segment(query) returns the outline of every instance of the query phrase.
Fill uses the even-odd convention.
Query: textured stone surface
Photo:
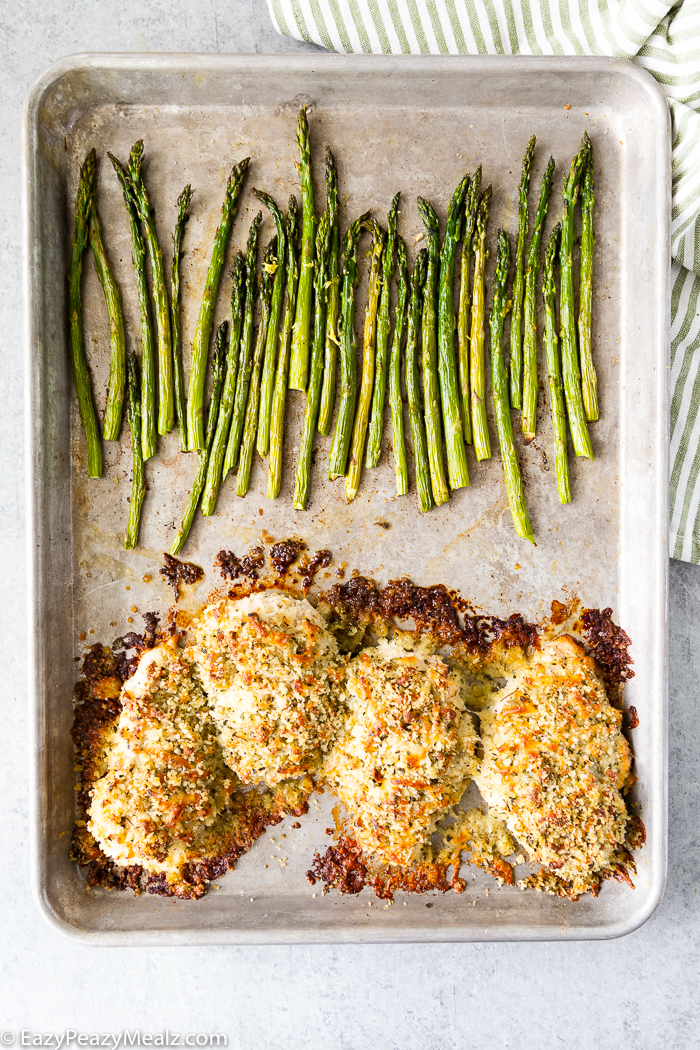
[[[557,945],[388,946],[170,949],[86,949],[52,931],[38,913],[29,889],[26,780],[25,645],[21,629],[25,583],[22,445],[22,357],[19,123],[22,101],[31,83],[54,59],[81,50],[284,51],[300,47],[275,35],[262,0],[186,4],[167,0],[113,3],[23,0],[0,7],[0,191],[4,205],[0,213],[0,308],[2,399],[0,430],[3,482],[0,486],[0,546],[6,592],[1,611],[5,649],[0,725],[4,746],[1,767],[4,841],[13,845],[4,867],[0,905],[0,1031],[41,1033],[69,1029],[104,1033],[139,1028],[144,1032],[223,1032],[230,1047],[246,1050],[294,1050],[322,1044],[330,1050],[457,1050],[463,1048],[576,1048],[580,1050],[684,1050],[700,1043],[700,910],[698,899],[700,761],[697,695],[700,678],[700,568],[672,562],[671,613],[670,859],[668,890],[659,910],[641,930],[616,942]]]

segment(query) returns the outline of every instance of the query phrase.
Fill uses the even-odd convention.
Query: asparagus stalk
[[[423,296],[422,329],[422,361],[424,405],[427,441],[433,499],[437,506],[450,499],[445,475],[442,446],[442,431],[437,368],[436,298],[439,264],[439,226],[437,217],[431,205],[419,196],[417,202],[427,231],[428,251],[428,261]]]
[[[132,180],[127,170],[112,154],[108,154],[121,184],[132,237],[132,259],[136,280],[142,342],[141,363],[141,417],[142,449],[143,459],[147,460],[156,454],[156,409],[155,346],[149,294],[146,275],[146,245],[139,224]]]
[[[123,314],[120,291],[112,273],[107,256],[102,233],[102,229],[93,192],[89,223],[89,236],[97,273],[105,296],[110,324],[110,368],[108,394],[103,423],[103,436],[105,440],[118,440],[121,426],[126,378],[126,353]]]
[[[318,425],[320,434],[327,435],[330,430],[336,394],[337,376],[337,361],[339,340],[338,325],[340,309],[340,285],[339,258],[340,240],[338,210],[338,183],[337,172],[333,155],[329,147],[326,147],[326,182],[330,237],[327,270],[327,297],[325,357]]]
[[[384,409],[386,389],[386,377],[389,341],[391,285],[394,268],[394,256],[398,207],[400,194],[396,193],[388,213],[388,234],[382,262],[382,281],[377,321],[375,366],[374,371],[374,386],[367,442],[365,466],[371,468],[376,466],[380,458],[384,421]]]
[[[557,224],[552,232],[545,254],[543,277],[543,292],[545,323],[545,345],[547,364],[551,414],[555,449],[555,462],[559,499],[562,504],[571,502],[566,425],[566,416],[559,355],[556,310],[555,279],[554,274],[561,233],[561,225]]]
[[[298,207],[296,199],[292,194],[289,199],[286,238],[287,260],[286,267],[287,283],[285,309],[280,336],[272,406],[271,410],[268,484],[267,495],[270,500],[278,497],[281,485],[284,423],[286,405],[287,385],[292,329],[294,318],[299,270],[297,248]]]
[[[562,231],[560,245],[560,328],[563,378],[567,410],[575,455],[593,458],[593,452],[584,412],[575,323],[573,272],[574,210],[584,172],[590,155],[590,140],[585,132],[578,153],[573,158],[563,191]]]
[[[526,503],[514,439],[510,411],[503,341],[504,320],[507,309],[507,284],[510,261],[510,244],[508,235],[502,228],[498,233],[498,241],[493,303],[490,319],[490,330],[492,389],[497,431],[501,454],[507,498],[515,530],[519,536],[534,543],[534,537]]]
[[[72,244],[69,286],[69,303],[71,358],[81,419],[86,438],[88,457],[88,478],[101,477],[103,469],[101,437],[93,398],[91,381],[86,358],[82,325],[82,272],[83,256],[89,237],[88,229],[93,195],[96,166],[96,154],[94,148],[88,153],[81,167],[75,213],[75,230]]]
[[[536,288],[540,265],[540,252],[542,235],[552,189],[552,182],[555,163],[551,156],[542,179],[541,191],[536,216],[534,228],[529,246],[525,279],[525,293],[522,355],[523,363],[522,420],[522,431],[526,441],[532,440],[536,432],[536,421],[538,390],[537,357],[537,321]]]
[[[414,461],[414,470],[421,512],[429,511],[433,505],[431,490],[429,459],[420,391],[417,344],[418,340],[418,323],[421,310],[420,298],[425,282],[428,263],[428,253],[426,249],[422,249],[417,256],[411,278],[411,290],[408,310],[405,371],[409,417],[412,438]]]
[[[361,380],[353,429],[349,463],[345,483],[345,496],[348,504],[354,499],[358,490],[364,455],[366,436],[374,381],[378,302],[382,282],[381,265],[386,237],[385,232],[373,218],[366,221],[366,227],[373,235],[368,285],[368,299],[365,312]]]
[[[398,279],[397,302],[394,321],[394,329],[389,368],[389,397],[392,425],[392,440],[395,466],[396,492],[398,496],[405,495],[408,491],[408,476],[406,456],[404,419],[403,412],[403,400],[401,390],[401,358],[402,342],[406,319],[408,292],[408,271],[406,247],[402,239],[398,236],[396,243],[398,259]]]
[[[580,360],[582,376],[582,391],[585,414],[588,421],[596,421],[599,417],[596,370],[593,363],[591,337],[593,252],[595,243],[593,223],[594,183],[593,154],[591,145],[588,163],[584,175],[581,196],[582,225],[580,247],[580,277],[578,327]]]
[[[270,438],[270,420],[275,378],[279,327],[285,283],[285,257],[286,235],[284,218],[276,203],[268,194],[254,189],[254,193],[263,204],[270,210],[276,224],[278,250],[277,255],[277,266],[274,277],[270,315],[267,331],[260,397],[260,410],[257,439],[257,451],[263,458],[268,454]]]
[[[305,415],[302,432],[295,481],[293,508],[304,511],[308,496],[313,443],[320,403],[321,386],[324,363],[326,324],[326,307],[327,259],[329,244],[329,216],[326,211],[321,217],[318,226],[316,241],[316,258],[314,292],[314,328]]]
[[[300,111],[297,124],[297,140],[300,153],[302,212],[302,238],[300,268],[289,372],[289,388],[304,391],[307,386],[309,358],[309,346],[314,269],[314,244],[316,221],[308,122],[306,114],[308,108],[305,104]]]
[[[257,285],[257,250],[259,229],[263,214],[259,212],[252,221],[248,235],[245,270],[246,274],[246,286],[244,316],[240,340],[239,363],[233,412],[223,468],[223,481],[236,468],[246,411],[252,368],[252,361],[254,330],[253,320]]]
[[[476,240],[473,286],[470,349],[471,412],[474,447],[477,460],[489,459],[491,455],[491,448],[486,409],[486,393],[484,343],[485,292],[484,285],[484,278],[486,255],[486,228],[488,221],[491,197],[491,186],[482,193],[477,213],[475,234]]]
[[[465,175],[455,190],[449,206],[440,262],[440,272],[438,302],[438,325],[439,375],[449,483],[452,490],[470,485],[466,456],[455,355],[455,320],[453,296],[455,257],[461,229],[462,205],[470,183],[469,175]]]
[[[128,388],[128,421],[131,435],[132,457],[132,482],[128,520],[123,544],[126,549],[135,548],[138,544],[142,506],[145,494],[144,464],[141,439],[141,412],[138,365],[135,355],[130,353],[127,360]]]
[[[356,305],[355,294],[357,275],[357,248],[363,223],[369,218],[369,213],[365,213],[351,225],[344,238],[341,265],[342,282],[341,303],[340,353],[340,398],[329,462],[329,478],[332,480],[345,474],[350,445],[357,398],[357,350],[354,326]]]
[[[204,449],[203,402],[209,345],[215,302],[226,250],[244,179],[250,159],[246,158],[233,167],[227,185],[225,200],[222,206],[222,218],[216,232],[192,347],[190,371],[190,384],[187,411],[187,424],[189,448],[195,450]]]
[[[238,367],[238,355],[243,316],[243,287],[245,275],[245,261],[242,253],[238,252],[235,259],[232,274],[231,314],[231,330],[225,375],[215,433],[209,456],[205,487],[202,499],[202,515],[209,516],[214,513],[221,481],[223,464],[233,411]]]
[[[226,353],[226,344],[227,322],[225,321],[219,326],[215,339],[215,346],[212,362],[212,391],[206,421],[205,448],[198,451],[198,467],[194,482],[186,504],[181,524],[170,548],[170,555],[177,555],[183,549],[191,528],[206,478],[210,451],[217,424]]]
[[[175,415],[179,434],[180,452],[188,451],[186,407],[182,353],[180,303],[180,273],[181,247],[184,228],[188,220],[188,209],[193,193],[192,187],[188,184],[177,199],[178,215],[173,236],[173,251],[171,273],[171,324]]]
[[[254,351],[246,414],[237,473],[237,496],[244,497],[248,490],[256,434],[258,429],[261,374],[262,364],[270,318],[275,269],[279,269],[277,251],[277,237],[269,243],[264,253],[260,291],[261,295],[261,311]]]
[[[528,192],[533,158],[537,137],[533,135],[529,140],[523,160],[521,179],[519,185],[518,232],[516,250],[510,334],[510,403],[513,408],[521,409],[523,405],[523,302],[525,287],[524,269],[525,249],[529,223],[528,214]]]
[[[155,223],[154,211],[150,204],[146,188],[141,173],[144,152],[143,141],[139,140],[132,148],[129,159],[129,172],[134,189],[134,199],[145,236],[152,276],[152,291],[155,308],[157,336],[158,386],[158,432],[162,435],[170,432],[174,423],[173,369],[169,303],[165,279],[163,252],[159,244]]]
[[[482,170],[479,166],[471,181],[465,204],[465,217],[462,241],[462,251],[460,275],[460,288],[458,318],[458,351],[459,383],[464,439],[468,444],[472,444],[472,436],[469,367],[470,348],[470,312],[471,308],[470,285],[470,275],[472,244],[478,206],[482,175]]]

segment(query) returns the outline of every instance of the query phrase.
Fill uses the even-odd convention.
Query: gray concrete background
[[[554,944],[150,949],[84,949],[53,932],[38,913],[29,890],[24,610],[25,606],[20,183],[20,108],[30,84],[53,60],[76,51],[299,51],[305,48],[276,35],[263,0],[212,0],[191,4],[175,0],[22,0],[0,3],[0,213],[0,387],[3,408],[0,414],[0,556],[6,593],[0,613],[4,643],[2,699],[0,705],[2,827],[6,858],[0,882],[0,1044],[8,1031],[21,1046],[21,1029],[43,1034],[71,1029],[92,1034],[140,1028],[142,1032],[224,1033],[235,1050],[298,1050],[323,1044],[324,1050],[459,1050],[473,1048],[644,1050],[687,1048],[700,1045],[700,909],[698,899],[700,764],[696,697],[700,675],[700,567],[671,563],[670,865],[667,893],[656,914],[640,931],[615,942],[558,945]]]

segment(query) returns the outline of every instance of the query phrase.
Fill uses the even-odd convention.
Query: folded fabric
[[[700,91],[700,0],[683,0],[675,4],[645,0],[399,0],[267,0],[271,17],[279,33],[336,51],[350,53],[604,55],[627,58],[647,69],[662,85],[671,108],[673,133],[672,154],[673,195],[672,224],[671,441],[670,556],[700,564],[700,311]]]

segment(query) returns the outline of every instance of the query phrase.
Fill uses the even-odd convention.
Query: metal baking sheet
[[[604,58],[512,58],[164,55],[82,55],[61,61],[45,73],[27,99],[24,122],[27,420],[29,491],[31,694],[34,749],[34,884],[45,915],[62,931],[92,943],[229,943],[603,938],[629,932],[651,915],[663,892],[666,861],[667,370],[669,357],[670,132],[665,98],[648,74],[627,62]],[[177,196],[187,181],[196,188],[183,265],[185,345],[189,346],[227,174],[233,162],[250,153],[252,162],[231,245],[243,248],[259,185],[283,203],[296,188],[294,118],[302,101],[312,102],[312,136],[320,201],[323,145],[332,144],[340,172],[342,224],[370,206],[381,219],[397,189],[404,195],[399,227],[414,253],[421,227],[415,203],[417,193],[434,201],[443,220],[451,191],[461,175],[481,164],[494,189],[490,241],[499,225],[515,232],[518,174],[527,137],[538,135],[532,198],[550,151],[559,165],[547,234],[557,214],[563,173],[586,127],[596,146],[596,226],[594,337],[603,418],[592,427],[595,461],[572,461],[574,502],[562,508],[557,499],[547,405],[541,395],[539,437],[521,456],[538,546],[521,542],[511,528],[498,455],[478,466],[470,454],[471,485],[440,508],[421,516],[414,495],[393,497],[393,466],[385,445],[380,468],[364,475],[357,500],[347,507],[341,485],[325,479],[326,440],[319,440],[309,509],[291,510],[291,490],[302,400],[292,393],[281,497],[267,502],[265,465],[255,462],[250,493],[241,501],[227,485],[213,519],[197,519],[185,555],[208,570],[200,596],[215,582],[211,561],[222,546],[240,552],[262,535],[304,537],[312,549],[330,548],[339,562],[385,581],[406,572],[419,584],[446,582],[487,611],[541,618],[555,598],[576,594],[587,606],[610,606],[632,639],[636,675],[626,693],[641,715],[634,742],[639,780],[635,798],[648,830],[634,890],[608,882],[599,897],[572,903],[506,887],[470,868],[464,895],[401,897],[388,909],[371,896],[314,895],[303,874],[316,848],[324,849],[330,800],[320,795],[298,832],[286,823],[272,830],[198,903],[87,889],[67,854],[73,815],[72,691],[83,641],[110,641],[144,610],[166,610],[170,593],[157,572],[195,471],[194,456],[179,456],[175,432],[161,441],[158,458],[150,464],[140,549],[122,550],[130,472],[129,444],[107,444],[104,478],[88,482],[67,351],[66,279],[78,165],[91,144],[100,155],[99,204],[110,256],[124,296],[128,343],[139,346],[129,235],[119,188],[105,157],[107,148],[124,158],[136,137],[145,139],[148,180],[162,244],[168,254]],[[100,409],[105,400],[108,356],[106,314],[93,265],[87,261],[85,284],[87,343]],[[216,312],[224,317],[230,285],[225,278]],[[262,242],[272,234],[271,220],[265,215]]]

